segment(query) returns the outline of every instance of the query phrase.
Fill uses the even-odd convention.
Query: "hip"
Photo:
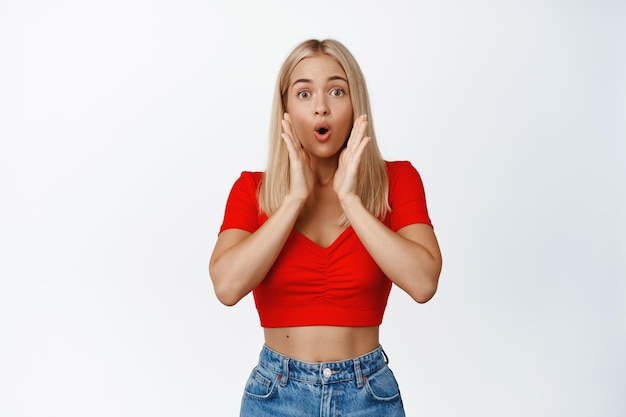
[[[258,365],[254,368],[246,384],[242,401],[241,417],[284,416],[303,417],[307,416],[326,417],[342,416],[363,417],[394,416],[405,416],[399,387],[395,377],[388,365],[388,359],[381,346],[363,355],[342,361],[307,362],[294,359],[274,351],[265,345],[260,354]]]

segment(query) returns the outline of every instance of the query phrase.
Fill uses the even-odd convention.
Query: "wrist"
[[[300,196],[296,196],[290,193],[289,193],[285,195],[282,205],[284,206],[296,208],[298,212],[303,208],[308,198],[304,198]]]
[[[344,212],[348,211],[355,207],[362,206],[362,202],[360,196],[355,193],[350,193],[343,196],[339,196],[340,204]]]

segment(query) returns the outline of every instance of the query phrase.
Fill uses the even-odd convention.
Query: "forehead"
[[[294,69],[290,77],[290,84],[299,79],[308,79],[314,82],[316,78],[325,80],[330,77],[339,76],[346,78],[345,72],[340,64],[328,55],[320,54],[305,58],[298,63]]]

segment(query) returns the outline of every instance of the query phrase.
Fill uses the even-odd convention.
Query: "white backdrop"
[[[240,171],[264,169],[271,96],[278,67],[291,48],[304,39],[334,37],[345,43],[360,62],[370,88],[375,126],[386,159],[410,159],[423,176],[432,217],[445,259],[438,294],[426,305],[417,305],[395,288],[382,327],[382,341],[402,389],[409,416],[624,416],[626,377],[626,114],[625,3],[617,0],[529,1],[463,0],[379,1],[139,1],[2,1],[0,8],[0,415],[4,417],[139,416],[236,416],[244,383],[261,347],[262,335],[250,296],[231,309],[218,304],[206,270],[230,187]]]

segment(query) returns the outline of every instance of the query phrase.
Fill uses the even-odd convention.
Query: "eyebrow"
[[[339,80],[344,81],[347,85],[348,81],[343,77],[338,75],[336,75],[328,78],[328,81],[332,81]],[[292,84],[292,88],[295,84],[300,83],[309,83],[313,82],[309,79],[298,79]]]

